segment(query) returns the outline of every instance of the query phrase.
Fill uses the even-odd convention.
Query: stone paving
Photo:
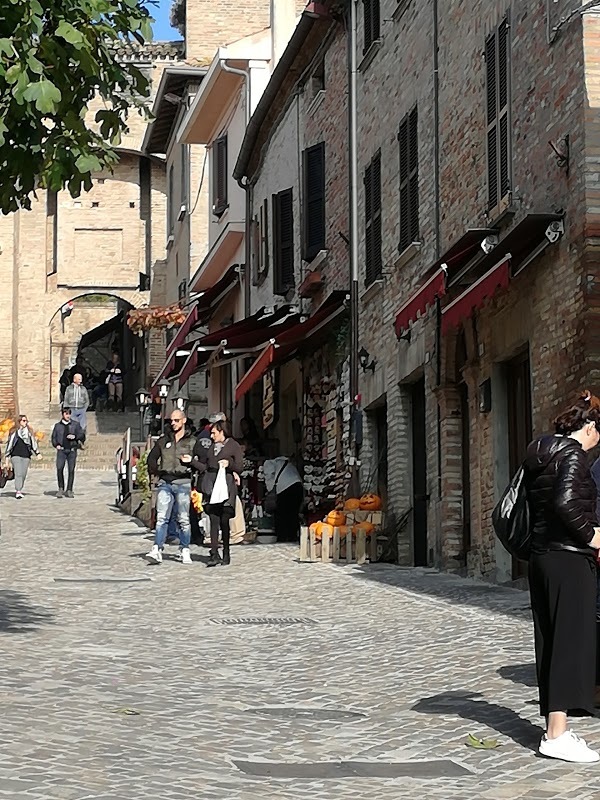
[[[537,758],[534,748],[542,730],[537,712],[527,594],[422,571],[380,565],[356,567],[298,563],[292,546],[234,548],[231,568],[205,569],[206,551],[198,550],[190,567],[171,561],[152,567],[140,557],[150,548],[146,530],[112,508],[116,484],[111,473],[81,472],[77,474],[75,500],[57,500],[48,473],[32,473],[24,501],[15,501],[9,485],[0,498],[3,580],[0,589],[0,797],[62,800],[307,800],[522,798],[536,800],[596,797],[600,788],[600,767],[574,766]],[[576,731],[600,746],[600,720],[578,721]],[[499,740],[500,747],[486,752],[465,746],[468,734]]]

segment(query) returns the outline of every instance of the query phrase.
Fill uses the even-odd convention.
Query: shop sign
[[[273,371],[268,371],[263,378],[263,403],[262,407],[263,415],[263,429],[265,430],[273,424],[275,420],[275,380]]]

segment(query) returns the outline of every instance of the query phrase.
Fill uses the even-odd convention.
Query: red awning
[[[446,307],[442,310],[442,332],[445,333],[460,326],[463,320],[468,318],[476,309],[481,308],[486,300],[490,298],[501,288],[507,288],[510,281],[510,254],[506,254],[504,258]]]
[[[196,370],[198,366],[198,354],[197,345],[194,345],[190,354],[187,358],[180,373],[178,378],[179,388],[181,389],[187,382],[191,376]]]
[[[318,345],[318,341],[328,327],[344,310],[347,296],[345,292],[334,292],[321,306],[313,316],[302,322],[292,325],[272,338],[236,386],[235,397],[236,403],[248,392],[253,385],[265,375],[267,371],[275,365],[283,363],[298,351],[308,348],[313,348]]]
[[[412,322],[413,322],[429,308],[436,300],[444,295],[446,290],[446,269],[441,268],[424,284],[417,290],[401,308],[397,315],[394,326],[398,338],[403,330],[407,330]]]
[[[265,330],[270,327],[280,323],[292,313],[292,306],[286,305],[273,312],[268,310],[264,307],[254,314],[228,326],[210,333],[202,337],[198,340],[198,344],[202,346],[214,346],[219,345],[222,341],[226,341],[229,345],[233,340],[237,341],[247,334],[251,334],[261,330]],[[262,341],[267,341],[270,336],[267,334]]]
[[[214,312],[235,286],[237,282],[239,271],[239,265],[235,264],[230,267],[225,276],[209,289],[202,293],[197,303],[198,311],[198,322],[205,326]]]

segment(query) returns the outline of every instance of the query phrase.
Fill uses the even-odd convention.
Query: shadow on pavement
[[[454,715],[463,719],[470,720],[479,725],[484,725],[511,739],[520,746],[536,752],[539,741],[543,733],[543,729],[522,718],[512,710],[502,706],[479,699],[482,695],[466,691],[453,691],[421,699],[410,710],[431,715],[435,714]],[[465,739],[468,732],[476,736],[481,736],[477,730],[465,731]]]
[[[524,664],[517,664],[500,667],[496,672],[504,679],[532,688],[537,688],[536,668],[534,663],[526,663]]]
[[[26,596],[18,592],[7,590],[0,590],[0,633],[26,633],[34,631],[44,624],[52,624],[54,620],[54,615],[43,607],[31,605],[27,600]]]
[[[433,570],[418,568],[404,568],[386,564],[366,564],[362,566],[355,566],[349,574],[356,579],[366,580],[439,599],[456,605],[470,606],[488,612],[493,612],[526,618],[530,618],[531,614],[528,593],[517,589],[504,587]]]

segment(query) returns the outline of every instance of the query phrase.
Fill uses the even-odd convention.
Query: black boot
[[[223,563],[218,551],[212,551],[210,555],[209,559],[207,563],[207,567],[213,567],[224,564]]]
[[[222,564],[225,565],[230,565],[231,562],[229,549],[225,550],[225,548],[223,552]]]

